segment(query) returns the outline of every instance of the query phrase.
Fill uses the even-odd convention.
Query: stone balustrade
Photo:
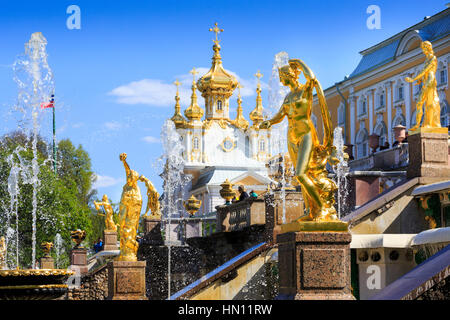
[[[254,199],[250,198],[241,202],[233,203],[230,205],[225,205],[217,206],[216,225],[216,232],[221,232],[240,231],[247,227],[254,225],[265,225],[265,204],[263,199]]]
[[[366,171],[375,169],[390,170],[408,167],[408,143],[404,143],[389,149],[378,151],[366,157],[355,160],[349,162],[350,171]]]

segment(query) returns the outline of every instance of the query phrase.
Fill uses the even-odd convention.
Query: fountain
[[[41,102],[47,101],[53,91],[53,75],[48,65],[47,60],[46,46],[47,42],[41,32],[32,33],[30,40],[25,45],[25,53],[14,62],[15,80],[19,88],[18,103],[14,108],[24,115],[19,125],[22,130],[30,132],[33,157],[29,163],[20,156],[21,148],[17,148],[8,159],[11,169],[8,179],[8,191],[10,195],[10,209],[7,213],[6,224],[7,241],[8,246],[15,232],[15,262],[16,269],[0,270],[0,299],[55,299],[66,293],[68,287],[65,280],[75,272],[69,270],[55,269],[36,269],[36,228],[38,204],[37,194],[40,183],[38,176],[40,169],[38,161],[37,141],[40,127],[39,118],[41,111]],[[19,177],[22,179],[23,183],[32,185],[32,242],[31,269],[19,269],[19,258],[18,205],[19,187],[18,189]],[[16,231],[9,226],[13,216],[16,220]],[[31,128],[27,127],[27,123],[31,121]],[[7,246],[5,250],[9,251]]]
[[[347,200],[349,186],[348,186],[346,177],[348,173],[349,169],[347,164],[348,156],[345,151],[344,139],[341,126],[334,129],[334,136],[333,145],[336,149],[336,158],[340,161],[332,166],[335,173],[335,181],[338,187],[337,194],[337,215],[339,219],[343,216],[343,213],[346,213],[346,198]]]

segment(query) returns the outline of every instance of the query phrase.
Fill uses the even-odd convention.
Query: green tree
[[[65,267],[68,263],[68,252],[73,245],[70,236],[70,231],[78,229],[85,230],[89,235],[92,231],[92,221],[90,217],[89,199],[96,193],[92,188],[93,175],[89,157],[81,146],[75,149],[69,140],[62,140],[60,156],[61,165],[56,176],[53,171],[52,163],[48,158],[48,144],[39,136],[38,143],[39,183],[37,195],[36,252],[37,259],[42,256],[40,245],[43,241],[54,242],[55,236],[59,232],[64,242],[64,254],[58,258],[65,263],[58,267]],[[9,226],[12,230],[19,229],[19,266],[26,267],[31,266],[32,238],[32,200],[33,186],[24,178],[26,174],[30,174],[30,167],[23,166],[18,184],[19,190],[17,211],[18,215],[18,220],[11,210],[11,199],[8,190],[8,180],[11,170],[11,164],[8,160],[12,156],[16,164],[21,162],[30,166],[33,155],[31,148],[31,139],[21,132],[15,132],[0,138],[0,178],[2,182],[0,186],[0,235],[7,234],[6,223],[9,215]],[[55,257],[55,249],[51,254]]]

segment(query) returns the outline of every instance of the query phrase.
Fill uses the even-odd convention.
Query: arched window
[[[248,159],[250,156],[250,140],[248,136],[246,136],[245,139],[245,155]]]
[[[219,100],[217,102],[217,110],[220,111],[218,110],[222,111],[222,102],[223,101]]]
[[[380,137],[379,140],[379,146],[383,148],[387,140],[387,131],[386,126],[384,122],[381,122],[377,124],[374,130],[374,133],[378,135]]]
[[[338,108],[338,126],[343,127],[344,129],[345,125],[345,107],[343,103],[342,102]]]
[[[437,74],[437,81],[439,86],[442,85],[446,84],[448,80],[447,70],[446,66],[441,62],[440,62],[438,67]]]
[[[398,125],[401,125],[406,126],[406,122],[404,116],[401,114],[397,114],[393,120],[392,123],[392,128],[393,128]]]
[[[367,113],[367,99],[364,95],[359,101],[358,106],[358,116],[366,115]]]
[[[262,152],[266,151],[265,150],[265,140],[263,139],[262,138],[259,142],[259,150]]]
[[[360,158],[366,157],[368,154],[368,134],[366,129],[362,129],[358,132],[356,140],[357,153],[357,157]]]
[[[448,105],[446,101],[445,100],[440,103],[441,107],[440,116],[441,126],[444,127],[448,127],[449,125],[448,109]]]
[[[194,137],[193,144],[193,149],[198,150],[199,148],[199,139],[196,137]]]
[[[404,87],[403,85],[399,85],[397,89],[397,100],[400,101],[404,99]]]

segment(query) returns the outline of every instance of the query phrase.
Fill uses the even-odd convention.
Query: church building
[[[171,119],[174,123],[185,150],[182,155],[185,161],[184,173],[193,176],[186,197],[193,195],[202,202],[202,207],[197,214],[202,215],[215,211],[215,206],[223,204],[224,200],[219,193],[222,183],[227,179],[235,185],[234,190],[239,185],[244,185],[247,192],[253,190],[257,193],[263,193],[272,181],[268,176],[268,170],[265,164],[272,155],[271,144],[271,129],[259,129],[259,125],[263,120],[263,108],[261,94],[261,87],[259,80],[262,76],[259,72],[255,75],[258,79],[256,104],[249,116],[252,123],[246,120],[243,114],[242,101],[240,94],[240,85],[235,77],[223,67],[218,35],[223,30],[218,28],[217,23],[214,28],[209,29],[215,33],[212,62],[210,70],[196,81],[197,72],[195,68],[190,72],[193,76],[191,102],[182,115],[178,90],[180,83],[176,80],[177,92],[175,99],[175,112]],[[230,99],[236,89],[238,90],[237,105],[237,114],[235,119],[230,119]],[[205,100],[205,110],[198,105],[197,90]]]

